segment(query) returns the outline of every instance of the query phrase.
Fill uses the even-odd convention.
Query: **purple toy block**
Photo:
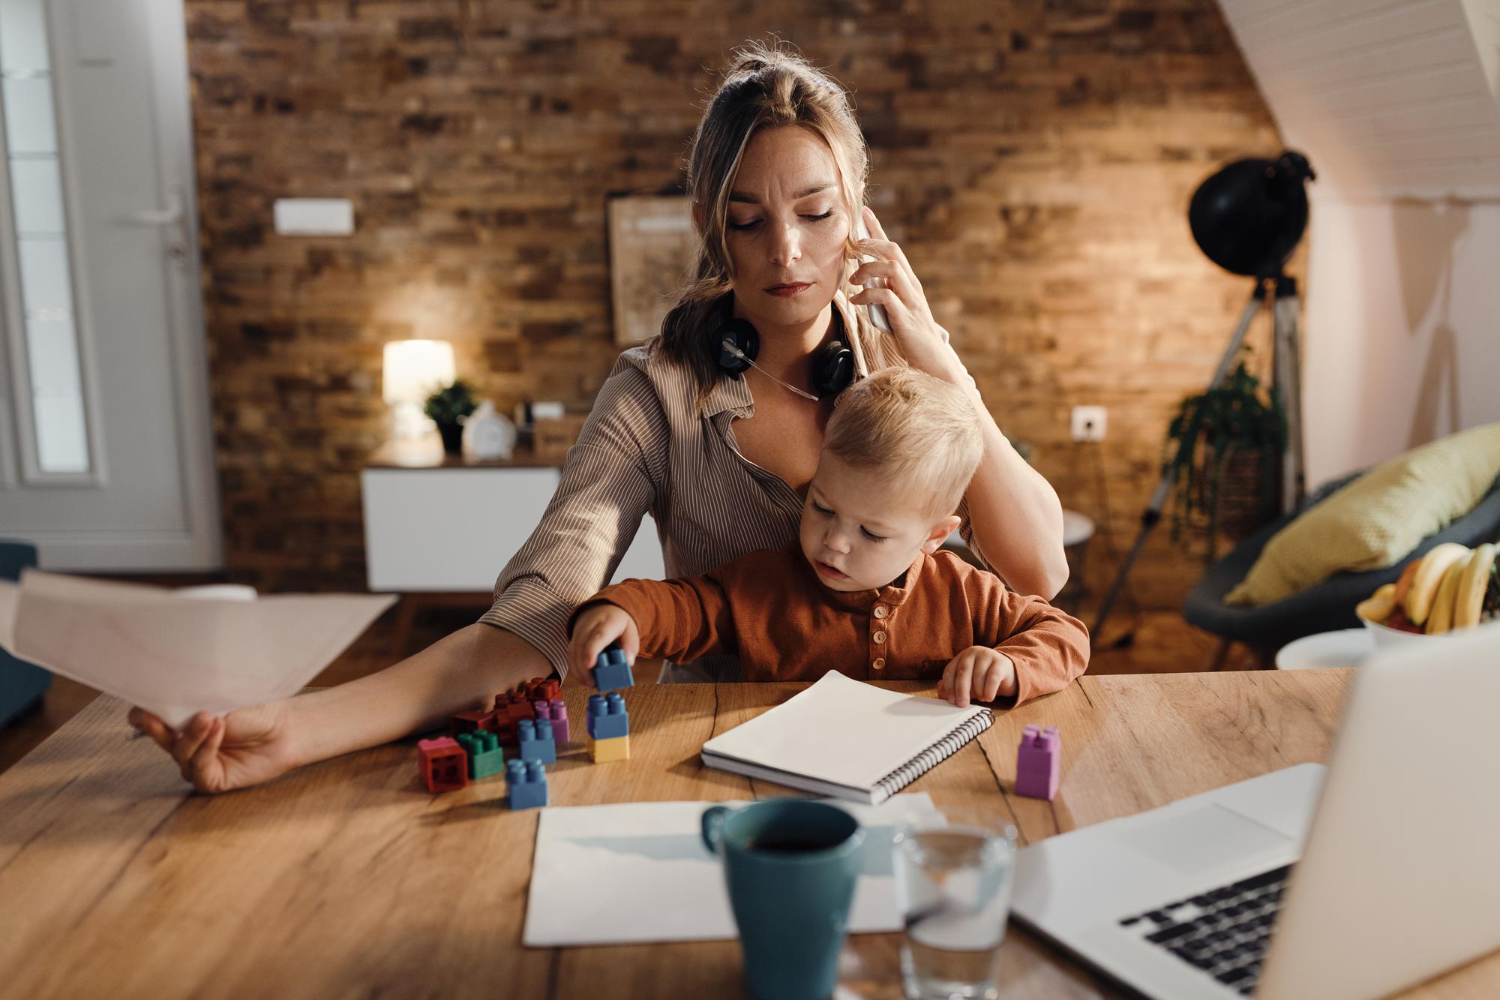
[[[570,726],[565,703],[560,697],[547,703],[538,702],[535,706],[537,720],[546,719],[551,724],[556,744],[562,745],[570,741]]]
[[[1018,795],[1049,800],[1054,798],[1059,787],[1061,754],[1061,740],[1057,727],[1049,727],[1040,731],[1036,725],[1027,725],[1023,731],[1018,751],[1015,791]]]

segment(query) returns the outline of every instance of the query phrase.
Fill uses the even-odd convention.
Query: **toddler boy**
[[[1063,688],[1086,669],[1090,647],[1084,624],[1036,597],[1014,594],[998,578],[939,548],[961,521],[954,512],[982,456],[983,442],[972,404],[960,388],[912,369],[894,368],[877,372],[844,390],[828,423],[819,465],[806,494],[798,540],[782,549],[752,552],[702,576],[661,581],[629,580],[602,589],[574,612],[569,668],[586,672],[602,649],[619,639],[627,656],[663,657],[682,662],[717,653],[737,654],[745,681],[814,680],[833,669],[860,680],[939,679],[939,695],[961,706],[975,700],[1013,705]]]

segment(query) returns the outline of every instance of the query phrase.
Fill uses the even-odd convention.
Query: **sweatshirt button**
[[[887,610],[884,606],[878,605],[873,610],[874,617],[878,619],[882,619],[887,615]]]
[[[878,657],[873,659],[871,665],[872,669],[881,670],[885,665],[885,658]]]
[[[872,641],[877,644],[885,643],[887,637],[885,631],[876,631],[872,636]]]

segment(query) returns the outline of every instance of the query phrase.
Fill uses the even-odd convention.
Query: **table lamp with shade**
[[[446,341],[429,339],[410,339],[389,342],[384,346],[383,367],[383,399],[392,409],[392,437],[395,442],[411,441],[425,437],[433,428],[433,423],[423,414],[423,405],[428,395],[455,382],[456,370],[452,345]]]

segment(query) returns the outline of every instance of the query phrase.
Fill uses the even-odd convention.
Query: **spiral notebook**
[[[836,798],[877,805],[954,753],[993,724],[993,712],[981,706],[959,708],[941,699],[890,692],[832,671],[788,701],[705,743],[701,752],[704,765]]]

